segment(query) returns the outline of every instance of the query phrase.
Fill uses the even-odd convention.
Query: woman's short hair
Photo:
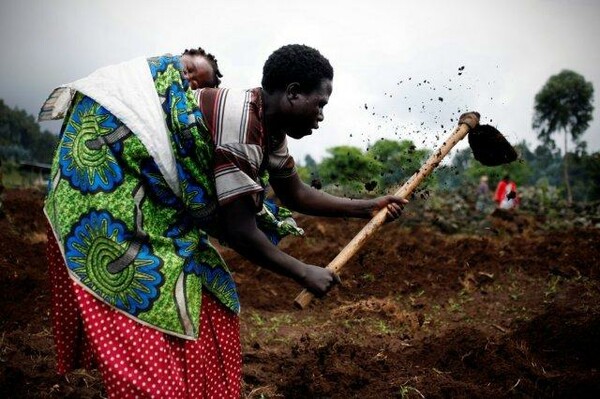
[[[333,69],[329,61],[317,50],[306,45],[294,44],[281,47],[270,55],[264,65],[263,69],[262,88],[270,93],[279,90],[284,90],[290,83],[299,82],[301,92],[310,92],[318,87],[322,79],[333,80]]]

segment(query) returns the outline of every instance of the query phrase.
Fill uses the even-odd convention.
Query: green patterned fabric
[[[138,137],[125,125],[100,104],[80,93],[76,95],[62,127],[59,145],[53,163],[45,210],[62,250],[70,275],[98,298],[140,322],[170,334],[191,339],[198,338],[201,290],[207,289],[232,312],[240,312],[239,300],[234,281],[222,258],[208,240],[208,234],[219,237],[216,198],[212,167],[213,145],[187,82],[182,76],[182,68],[179,57],[163,56],[147,60],[160,102],[175,159],[180,192],[177,196],[166,182],[156,163]],[[258,215],[258,224],[265,227],[268,235],[300,234],[301,230],[290,228],[289,223],[277,220],[278,213],[285,214],[285,210],[273,207],[275,218]]]

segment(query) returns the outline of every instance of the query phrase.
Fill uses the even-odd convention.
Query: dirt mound
[[[5,217],[0,219],[0,284],[0,307],[3,317],[0,323],[3,327],[21,325],[27,322],[31,316],[22,310],[27,309],[35,309],[46,296],[45,256],[44,229],[45,223],[41,211],[43,194],[36,190],[7,190],[4,195],[4,205]]]
[[[238,257],[233,251],[221,249],[234,272],[242,302],[242,333],[244,364],[244,398],[514,398],[585,398],[600,397],[600,229],[578,227],[554,230],[538,218],[521,212],[462,221],[455,215],[433,224],[432,210],[423,205],[407,212],[403,220],[385,226],[341,271],[343,284],[302,312],[293,308],[293,299],[301,290],[296,284],[264,270]],[[31,190],[8,190],[5,194],[6,217],[0,220],[0,357],[0,397],[29,398],[100,398],[104,396],[98,373],[79,370],[63,378],[54,373],[54,355],[49,316],[49,294],[44,255],[44,223],[41,193]],[[298,217],[298,223],[307,231],[306,238],[283,240],[281,248],[308,263],[326,265],[364,225],[364,221]]]

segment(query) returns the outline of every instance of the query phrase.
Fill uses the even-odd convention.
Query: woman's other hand
[[[304,275],[300,279],[299,283],[316,296],[320,297],[327,293],[334,285],[341,282],[339,276],[334,272],[326,268],[307,264],[306,266]]]

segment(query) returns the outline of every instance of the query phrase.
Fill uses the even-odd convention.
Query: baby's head
[[[192,90],[208,87],[215,88],[219,86],[221,77],[223,76],[219,70],[216,58],[211,54],[206,52],[202,48],[198,47],[197,49],[186,49],[182,55],[181,60],[183,67],[184,78],[188,80]]]

